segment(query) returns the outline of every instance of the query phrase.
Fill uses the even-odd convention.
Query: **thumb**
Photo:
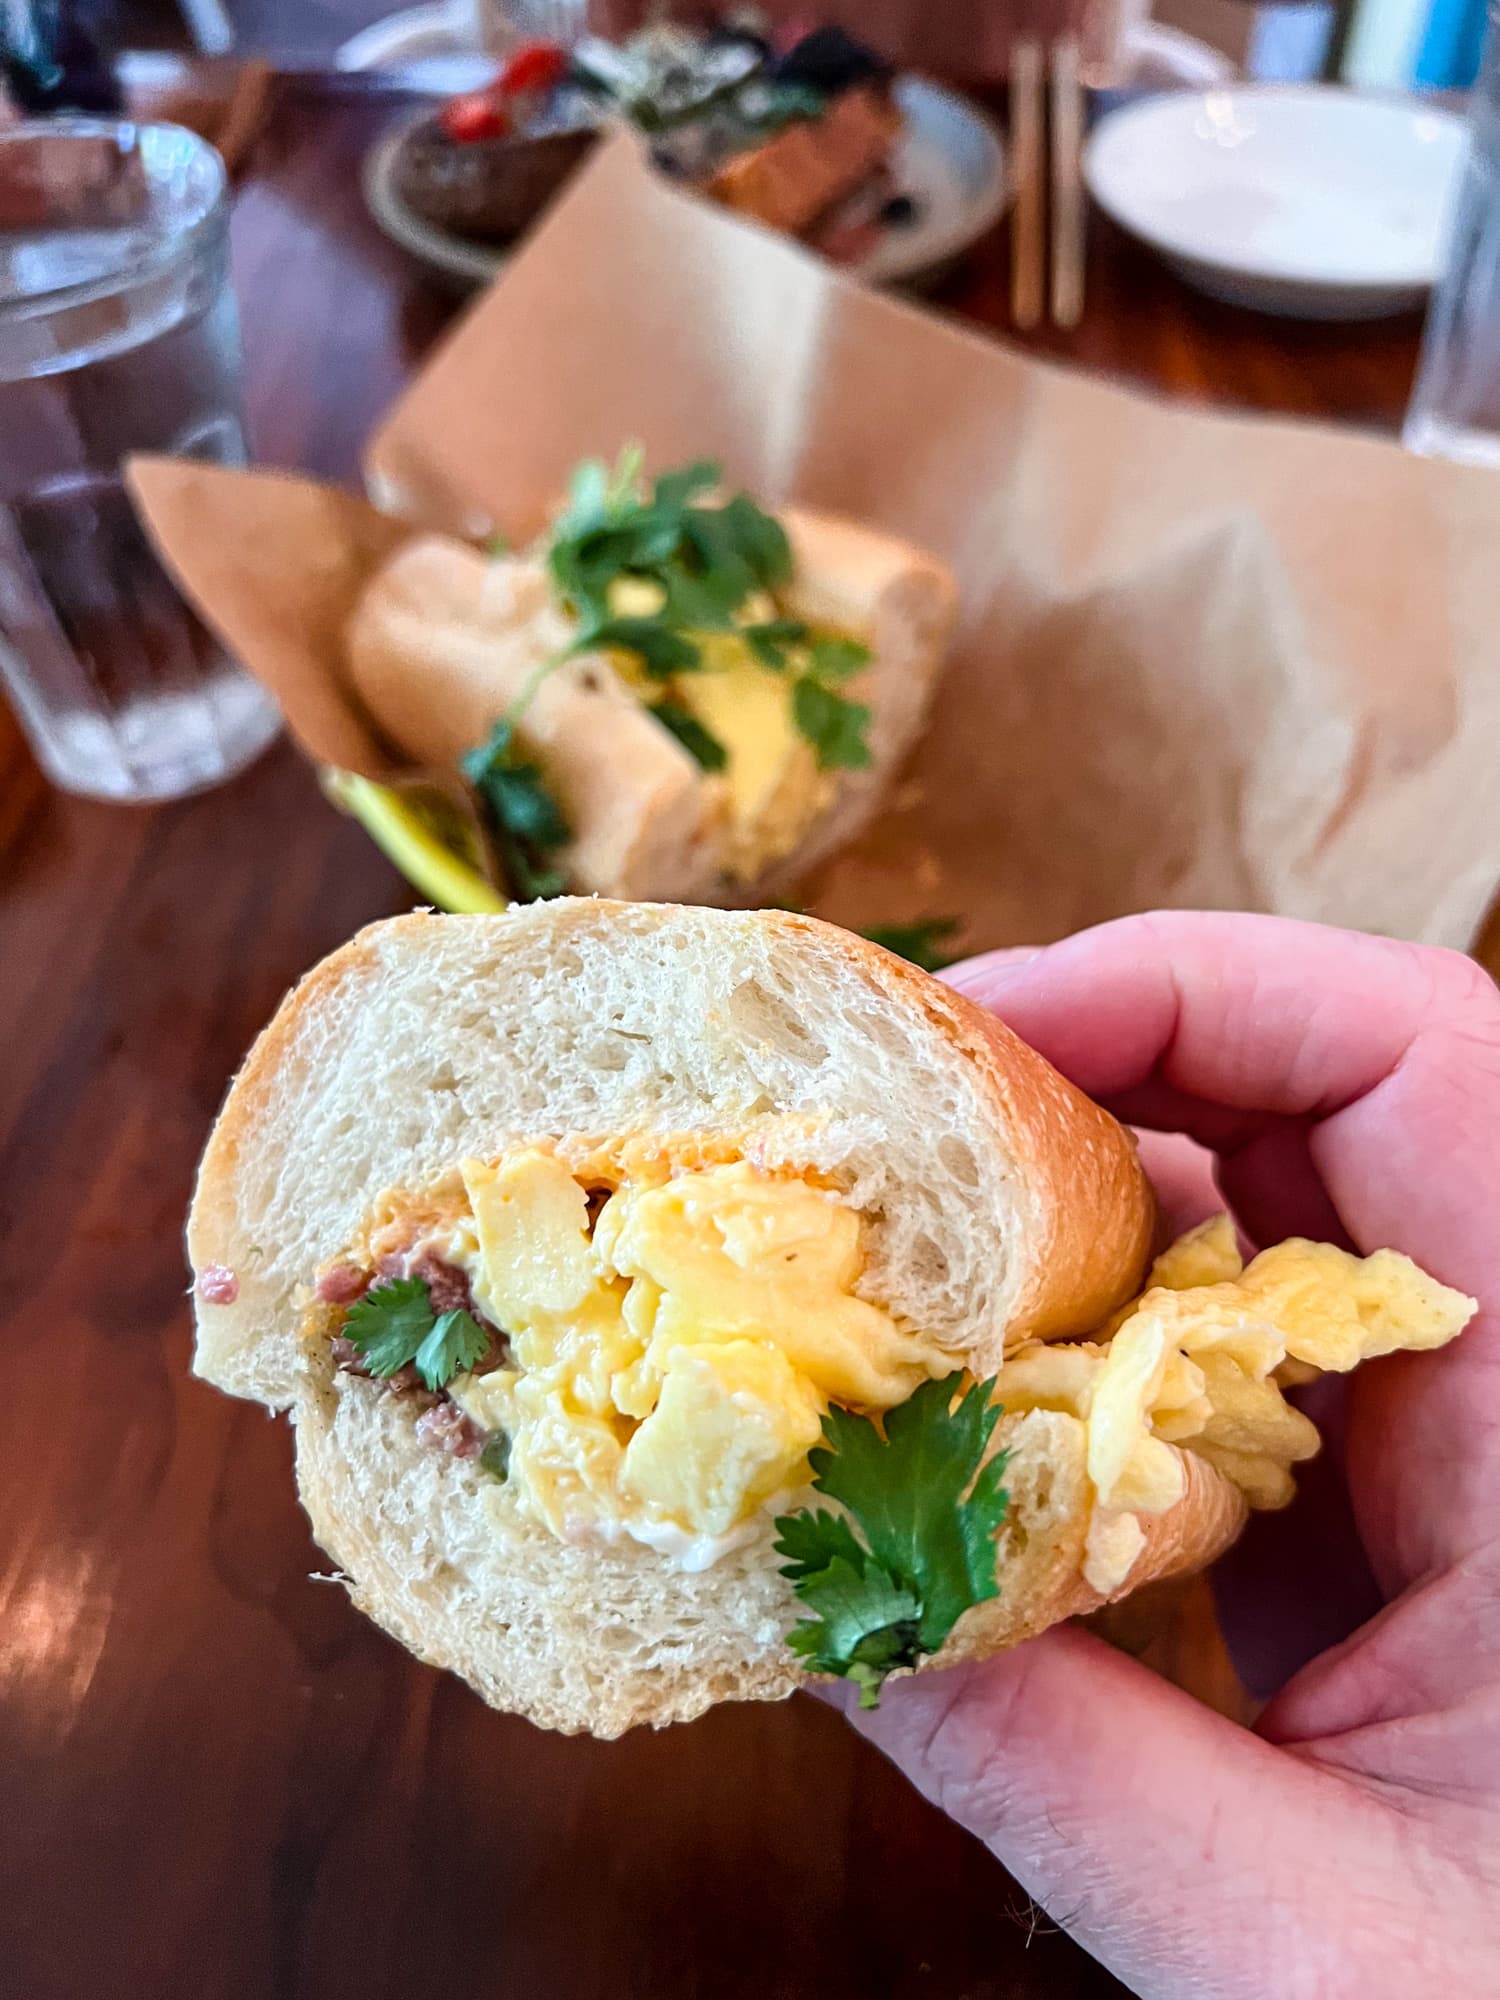
[[[1264,2000],[1267,1967],[1296,1953],[1311,1974],[1329,1948],[1316,1929],[1319,1872],[1336,1869],[1340,1881],[1360,1862],[1355,1849],[1391,1838],[1369,1796],[1228,1722],[1090,1634],[1060,1626],[1013,1651],[981,1663],[889,1684],[875,1712],[848,1711],[853,1725],[883,1750],[929,1799],[979,1837],[1048,1913],[1137,1992],[1174,1998],[1211,1994],[1218,2000]],[[1273,1927],[1282,1930],[1270,1959],[1266,1950]]]

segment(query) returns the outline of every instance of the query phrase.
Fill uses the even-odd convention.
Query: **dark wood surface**
[[[0,1990],[33,2000],[152,1994],[155,2000],[461,2000],[478,1995],[624,2000],[1099,1997],[1120,1989],[1044,1923],[1006,1876],[813,1701],[720,1711],[694,1727],[602,1745],[554,1738],[488,1712],[461,1685],[417,1665],[310,1574],[325,1568],[294,1501],[287,1427],[192,1380],[180,1232],[194,1160],[232,1067],[289,982],[363,922],[405,907],[407,890],[284,744],[222,791],[161,809],[111,809],[51,793],[0,711],[0,1293],[7,1315],[0,1421]],[[360,156],[392,106],[379,94],[281,85],[238,202],[236,244],[255,439],[265,459],[349,479],[366,429],[445,322],[450,307],[365,220],[356,186]],[[1050,350],[1181,395],[1389,427],[1400,416],[1414,355],[1412,325],[1329,331],[1279,326],[1200,302],[1100,225],[1084,328]],[[940,295],[946,307],[1001,322],[1006,264],[1000,239],[980,248]]]

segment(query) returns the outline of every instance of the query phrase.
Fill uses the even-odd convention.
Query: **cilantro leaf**
[[[918,1642],[920,1604],[912,1592],[901,1587],[888,1573],[866,1559],[860,1568],[843,1557],[835,1557],[826,1568],[799,1585],[799,1594],[815,1617],[799,1622],[787,1636],[787,1644],[816,1670],[845,1675],[863,1681],[861,1706],[875,1706],[880,1681],[892,1667],[903,1664]]]
[[[936,917],[902,925],[875,926],[860,933],[868,940],[926,970],[934,973],[955,962],[953,956],[940,948],[961,929],[960,919],[952,917]]]
[[[1006,1497],[980,1463],[1000,1412],[988,1401],[992,1384],[974,1385],[951,1410],[952,1379],[923,1384],[911,1398],[886,1414],[884,1437],[871,1421],[833,1405],[824,1424],[829,1446],[811,1453],[815,1487],[855,1512],[876,1560],[917,1590],[922,1600],[922,1648],[935,1652],[963,1610],[996,1594],[993,1537],[1004,1517]]]
[[[445,1313],[435,1319],[414,1356],[417,1371],[428,1388],[435,1391],[444,1388],[451,1379],[469,1368],[482,1357],[489,1345],[489,1336],[468,1311],[460,1308]]]
[[[825,1443],[811,1454],[814,1488],[848,1511],[815,1510],[777,1519],[777,1552],[787,1559],[782,1569],[813,1616],[794,1627],[787,1643],[816,1670],[848,1677],[860,1683],[862,1705],[873,1706],[885,1675],[897,1666],[913,1666],[939,1649],[964,1611],[998,1595],[994,1538],[1007,1513],[1003,1452],[985,1458],[1000,1410],[990,1402],[994,1382],[972,1385],[955,1401],[956,1376],[922,1385],[908,1401],[885,1415],[883,1432],[872,1420],[833,1405],[823,1421]]]
[[[568,651],[613,644],[637,653],[647,672],[661,679],[698,668],[703,662],[693,632],[729,629],[744,600],[790,575],[791,550],[781,525],[742,493],[715,507],[705,497],[722,482],[722,468],[706,459],[660,475],[648,490],[642,485],[640,452],[623,453],[613,473],[599,461],[587,461],[573,476],[568,503],[554,525],[547,561],[559,596],[578,618],[580,628]],[[650,615],[617,616],[611,610],[611,587],[625,581],[654,584],[661,602]]]
[[[419,1277],[383,1281],[350,1306],[340,1332],[358,1348],[372,1376],[391,1377],[413,1362],[426,1387],[436,1392],[482,1357],[489,1345],[489,1335],[470,1313],[460,1308],[437,1316],[432,1305],[428,1283]]]
[[[732,566],[720,566],[697,573],[680,567],[664,568],[657,578],[665,593],[660,618],[685,629],[732,630],[734,613],[754,586],[753,579]]]
[[[873,759],[866,734],[872,713],[868,705],[848,700],[827,688],[809,673],[796,680],[793,690],[793,716],[799,732],[813,745],[819,770],[867,768]]]
[[[784,529],[776,517],[760,509],[747,494],[739,493],[718,510],[716,524],[723,544],[747,564],[762,588],[772,590],[790,580],[793,568],[791,547]]]
[[[644,455],[637,444],[624,447],[613,469],[600,460],[585,460],[576,468],[569,481],[569,503],[555,526],[560,537],[574,541],[604,528],[625,516],[637,502]]]
[[[516,740],[513,718],[503,717],[485,742],[459,760],[464,775],[472,785],[494,833],[507,886],[516,900],[527,901],[558,895],[566,884],[563,871],[549,865],[548,855],[568,842],[572,833],[559,805],[547,788],[539,767],[524,760]]]
[[[581,535],[603,526],[607,522],[609,509],[610,475],[608,467],[601,460],[585,460],[576,467],[569,483],[569,507],[559,526],[572,535]]]
[[[848,679],[864,669],[872,659],[871,648],[858,641],[840,636],[820,636],[812,641],[810,652],[810,670],[817,679],[824,682]]]
[[[722,469],[715,461],[699,460],[677,470],[659,476],[653,490],[653,505],[664,511],[684,508],[700,494],[717,486],[722,478]]]
[[[615,647],[636,653],[649,676],[666,679],[677,673],[698,670],[702,664],[700,649],[689,640],[663,623],[659,615],[614,617],[599,621],[589,630],[589,649]]]
[[[805,643],[809,630],[801,621],[779,619],[748,625],[742,628],[740,635],[760,663],[774,671],[785,671],[788,665],[787,648]]]
[[[827,1510],[807,1510],[775,1522],[782,1535],[775,1545],[776,1552],[789,1558],[782,1566],[783,1573],[795,1582],[815,1576],[835,1560],[842,1559],[858,1570],[866,1557],[846,1517]]]
[[[412,1362],[433,1327],[434,1317],[427,1284],[422,1278],[391,1279],[373,1287],[351,1306],[339,1332],[356,1346],[372,1376],[391,1377]]]
[[[718,772],[727,768],[728,754],[722,742],[685,707],[677,703],[664,700],[651,705],[650,711],[683,746],[705,771]]]

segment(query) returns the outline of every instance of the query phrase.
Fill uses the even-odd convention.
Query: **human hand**
[[[1480,1298],[1480,1314],[1450,1350],[1382,1359],[1343,1382],[1339,1428],[1350,1518],[1384,1608],[1290,1677],[1250,1732],[1224,1720],[1079,1628],[1059,1627],[1003,1657],[890,1685],[877,1711],[850,1716],[932,1799],[981,1838],[1050,1914],[1139,1993],[1161,2000],[1382,2000],[1385,1995],[1500,1995],[1500,1229],[1500,995],[1476,965],[1453,954],[1266,917],[1167,913],[1112,922],[1040,952],[975,959],[947,975],[1123,1119],[1147,1130],[1183,1133],[1213,1153],[1222,1199],[1257,1246],[1297,1234],[1405,1251],[1438,1279]],[[1164,1198],[1186,1227],[1209,1206],[1176,1157]],[[1298,1543],[1301,1506],[1275,1520],[1285,1546]],[[1335,1598],[1319,1584],[1307,1610],[1312,1624]]]

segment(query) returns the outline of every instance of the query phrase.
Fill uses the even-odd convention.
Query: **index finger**
[[[1402,1247],[1444,1281],[1493,1299],[1496,1258],[1487,1241],[1500,1192],[1500,1151],[1492,1139],[1500,1113],[1500,997],[1480,967],[1458,954],[1271,916],[1163,911],[1104,924],[1020,961],[1004,953],[951,969],[950,981],[991,1009],[1086,1091],[1137,1122],[1169,1105],[1181,1114],[1168,1120],[1208,1144],[1225,1148],[1280,1118],[1310,1121],[1309,1148],[1343,1222],[1362,1247]]]
[[[1159,911],[1106,923],[1027,956],[1002,951],[954,966],[947,980],[993,1011],[1093,1097],[1112,1099],[1160,1078],[1178,1091],[1216,1106],[1293,1116],[1325,1115],[1368,1093],[1398,1064],[1425,1019],[1482,978],[1470,961],[1454,954],[1274,916]]]
[[[1306,1154],[1355,1245],[1364,1252],[1387,1246],[1406,1252],[1435,1277],[1480,1299],[1481,1316],[1450,1353],[1394,1357],[1357,1384],[1360,1423],[1350,1445],[1371,1475],[1354,1487],[1362,1528],[1384,1579],[1403,1582],[1500,1530],[1500,1249],[1492,1224],[1500,1192],[1500,995],[1481,969],[1459,955],[1263,916],[1163,913],[1117,921],[1060,943],[1022,964],[976,960],[950,975],[1085,1089],[1125,1117],[1176,1124],[1212,1147],[1233,1150],[1257,1131],[1305,1129]]]

